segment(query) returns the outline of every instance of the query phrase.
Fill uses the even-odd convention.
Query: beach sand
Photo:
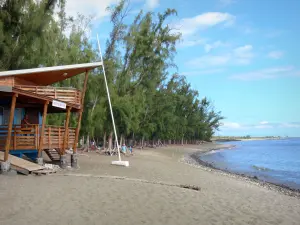
[[[203,224],[207,225],[212,224],[300,224],[300,199],[262,187],[254,182],[246,182],[242,179],[202,168],[198,168],[179,162],[183,155],[197,151],[206,151],[211,148],[215,148],[214,143],[196,146],[175,146],[163,148],[142,150],[135,150],[134,156],[123,158],[131,162],[129,168],[113,166],[109,163],[117,158],[93,153],[85,153],[79,158],[80,170],[67,170],[53,175],[39,176],[0,176],[0,198],[1,206],[0,225],[20,224],[24,225],[29,224],[120,224]],[[190,185],[200,187],[199,191],[184,188],[180,185]]]

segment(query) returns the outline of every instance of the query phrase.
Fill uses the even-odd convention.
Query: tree
[[[56,1],[58,0],[43,0],[38,2],[31,0],[22,0],[18,1],[10,0],[2,0],[0,6],[0,70],[9,70],[27,68],[37,67],[43,63],[43,60],[46,56],[48,47],[43,36],[48,33],[46,31],[53,21],[54,8],[58,2],[64,4],[64,0]]]
[[[150,140],[154,143],[163,140],[172,140],[177,143],[194,143],[198,140],[209,140],[214,133],[220,126],[223,118],[208,99],[199,99],[198,92],[192,88],[184,76],[176,74],[169,75],[170,68],[176,68],[173,60],[176,53],[176,45],[180,39],[180,34],[175,34],[168,25],[167,21],[178,13],[173,9],[168,9],[163,13],[146,12],[142,11],[130,21],[128,18],[130,5],[128,0],[122,0],[115,6],[110,8],[112,28],[105,50],[104,61],[106,72],[118,134],[122,142],[133,140]],[[91,17],[84,15],[79,15],[74,18],[67,17],[65,11],[65,0],[43,0],[39,1],[31,0],[25,1],[1,0],[0,5],[0,70],[4,70],[83,63],[99,60],[98,50],[94,48],[87,35]],[[96,70],[90,73],[87,91],[85,97],[84,110],[80,135],[90,138],[101,139],[105,145],[107,138],[110,145],[104,147],[113,148],[113,130],[102,71]],[[80,75],[56,84],[56,86],[67,86],[79,89],[83,86],[84,76]],[[62,114],[48,115],[48,124],[62,125],[66,116]],[[76,126],[76,116],[71,116],[71,126]],[[54,17],[54,7],[58,7],[58,16]]]

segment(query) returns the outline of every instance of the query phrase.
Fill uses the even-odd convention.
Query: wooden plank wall
[[[15,77],[3,77],[1,78],[0,79],[0,85],[5,86],[11,86],[24,85],[28,85],[39,86],[35,83],[21,78]]]
[[[30,85],[37,86],[39,85],[35,83],[21,78],[15,77],[14,80],[14,86],[21,85]]]
[[[21,78],[13,77],[2,77],[4,78],[0,78],[0,85],[4,86],[8,86],[23,85],[33,85],[35,86],[38,85],[30,81],[25,80]]]
[[[12,77],[3,77],[1,78],[0,79],[0,85],[3,86],[14,86],[14,78]]]

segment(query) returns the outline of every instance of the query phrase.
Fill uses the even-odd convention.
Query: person
[[[28,114],[25,114],[25,115],[21,122],[21,127],[24,128],[29,126],[27,125],[30,125]]]
[[[25,114],[25,115],[21,122],[21,128],[27,128],[29,129],[25,129],[21,131],[26,133],[23,135],[28,136],[34,135],[30,132],[34,132],[34,129],[30,129],[31,122],[30,124],[28,114]],[[28,133],[29,132],[31,133]]]
[[[132,146],[130,144],[129,148],[130,154],[133,154],[132,150]]]
[[[123,144],[121,148],[122,153],[125,154],[126,154],[127,148],[125,144]]]

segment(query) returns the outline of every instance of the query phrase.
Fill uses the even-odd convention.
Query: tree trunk
[[[122,133],[121,137],[122,136],[123,145],[124,143],[126,146],[127,141],[126,143],[126,139]]]
[[[126,140],[123,134],[121,134],[120,137],[120,145],[121,147],[124,143],[126,146]]]
[[[109,135],[108,144],[108,148],[111,152],[112,148],[112,144],[113,132],[110,132]]]
[[[84,136],[82,136],[80,143],[80,147],[82,148],[83,147],[84,149]]]
[[[119,141],[120,146],[122,146],[123,136],[121,133],[120,138],[120,143]]]
[[[89,153],[89,146],[90,142],[89,133],[88,133],[86,141],[86,148]]]
[[[134,131],[132,135],[132,140],[131,147],[133,148],[134,145],[135,147],[135,138]]]
[[[141,147],[142,150],[144,146],[144,136],[142,136]]]
[[[104,132],[103,141],[103,148],[105,151],[106,147],[106,132]]]

